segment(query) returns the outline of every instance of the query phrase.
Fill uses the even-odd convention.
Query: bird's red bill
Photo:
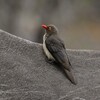
[[[43,24],[42,27],[46,29],[49,28],[47,26]]]

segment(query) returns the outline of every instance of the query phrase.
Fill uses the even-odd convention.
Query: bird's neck
[[[44,36],[45,40],[50,37],[52,36],[56,36],[58,34],[50,34],[46,32],[45,32]]]
[[[47,39],[50,35],[45,32],[44,37],[45,35],[45,39]]]

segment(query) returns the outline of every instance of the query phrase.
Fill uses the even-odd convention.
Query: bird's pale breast
[[[50,58],[52,60],[53,59],[54,61],[54,58],[48,50],[45,43],[46,38],[44,34],[43,39],[43,48],[45,53],[49,60]]]

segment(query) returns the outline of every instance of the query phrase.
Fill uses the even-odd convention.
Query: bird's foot
[[[54,64],[54,60],[50,59],[47,59],[47,62],[51,64]]]
[[[47,61],[51,64],[55,63],[54,62],[54,60],[51,60],[51,59]]]
[[[54,64],[56,62],[52,59],[48,59],[48,58],[49,57],[45,56],[46,63],[47,62],[51,64]]]

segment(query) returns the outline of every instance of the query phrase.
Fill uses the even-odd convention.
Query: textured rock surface
[[[76,86],[70,83],[62,71],[56,65],[52,65],[46,62],[44,54],[43,55],[42,45],[31,42],[30,41],[19,38],[1,30],[0,31],[0,100],[100,100],[100,51],[74,50],[67,50],[75,75],[78,81],[78,83]]]

